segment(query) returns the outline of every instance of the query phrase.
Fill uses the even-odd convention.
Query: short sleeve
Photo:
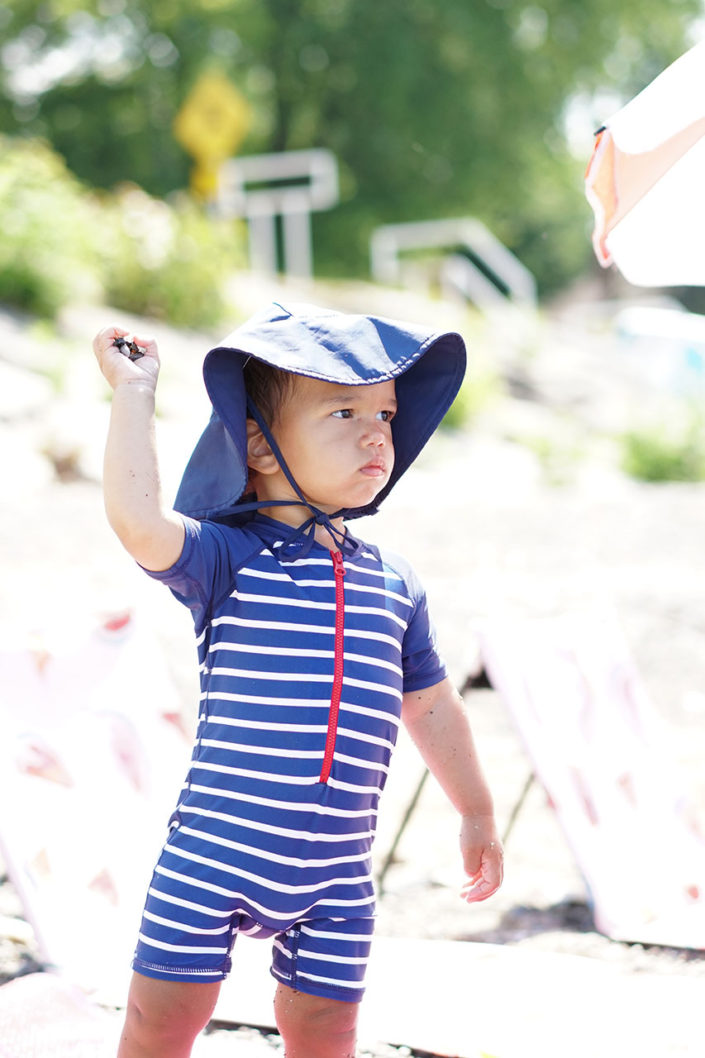
[[[185,529],[184,545],[179,559],[168,570],[156,572],[145,570],[151,578],[165,584],[179,601],[191,610],[197,630],[201,629],[207,621],[212,610],[225,598],[232,589],[237,571],[251,554],[263,546],[252,534],[243,530],[207,521],[198,521],[182,515]]]
[[[447,669],[438,652],[435,631],[430,617],[426,594],[418,578],[407,561],[395,555],[384,557],[403,579],[413,608],[402,644],[403,693],[429,687],[441,682],[447,675]]]

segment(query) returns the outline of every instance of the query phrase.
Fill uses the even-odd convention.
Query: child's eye
[[[351,409],[344,408],[336,410],[332,413],[334,417],[338,417],[344,419],[351,418],[353,413]]]
[[[386,422],[391,422],[394,417],[394,411],[388,410],[384,410],[379,412],[377,417]]]

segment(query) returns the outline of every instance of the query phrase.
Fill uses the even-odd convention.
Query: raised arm
[[[429,769],[436,778],[461,817],[460,846],[467,880],[460,893],[467,902],[481,901],[492,895],[501,885],[503,873],[503,850],[496,829],[492,799],[477,756],[473,736],[463,702],[448,678],[434,686],[404,695],[402,716],[405,725]]]
[[[159,372],[159,359],[156,343],[152,340],[134,339],[146,355],[133,362],[114,345],[115,339],[126,335],[127,331],[117,327],[109,327],[100,331],[93,341],[93,348],[102,372],[113,391],[110,423],[104,459],[104,500],[109,523],[126,549],[139,564],[152,571],[168,569],[180,557],[184,540],[183,522],[176,512],[165,507],[162,500],[154,427],[155,390]]]

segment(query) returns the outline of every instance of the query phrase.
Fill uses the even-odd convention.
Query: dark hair
[[[294,377],[291,372],[285,371],[259,360],[251,356],[245,363],[243,370],[246,392],[261,414],[268,426],[272,425],[285,398],[291,390],[293,386]]]

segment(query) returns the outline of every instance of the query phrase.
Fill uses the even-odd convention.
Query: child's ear
[[[266,438],[257,423],[252,419],[248,418],[246,422],[247,438],[247,457],[248,467],[259,473],[266,474],[274,473],[278,468],[278,462]]]

